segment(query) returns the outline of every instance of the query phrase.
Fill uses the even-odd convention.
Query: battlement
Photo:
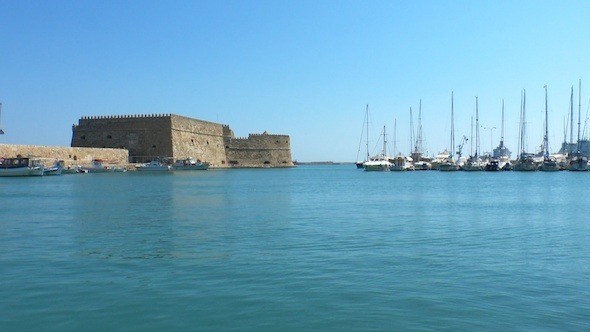
[[[114,119],[126,119],[147,118],[163,118],[170,117],[173,115],[171,114],[139,114],[135,115],[109,115],[101,116],[103,115],[97,116],[83,116],[79,119],[84,120],[102,120],[107,119],[105,120]]]

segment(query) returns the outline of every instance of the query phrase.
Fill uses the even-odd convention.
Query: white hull
[[[5,169],[0,169],[0,177],[11,177],[32,176],[42,176],[44,175],[44,171],[43,167],[21,167],[17,168]]]

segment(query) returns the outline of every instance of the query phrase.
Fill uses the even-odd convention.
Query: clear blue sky
[[[544,121],[544,85],[548,85],[551,148],[556,150],[563,139],[564,118],[568,116],[570,88],[574,85],[577,118],[578,80],[582,79],[582,118],[586,116],[590,98],[590,1],[303,1],[72,1],[28,1],[0,0],[0,100],[3,104],[1,124],[6,134],[0,137],[0,144],[70,145],[71,127],[81,116],[172,113],[230,125],[238,137],[264,132],[291,135],[293,158],[302,161],[356,161],[366,103],[371,111],[371,152],[378,153],[378,133],[385,124],[392,142],[394,122],[397,118],[397,148],[409,153],[409,107],[416,111],[422,98],[424,145],[431,156],[449,147],[451,91],[454,91],[456,139],[470,135],[470,122],[475,110],[475,96],[479,96],[480,125],[499,128],[492,131],[495,147],[499,141],[502,98],[506,104],[505,142],[516,153],[521,89],[526,89],[529,151],[541,144]],[[481,147],[485,152],[490,150],[490,130],[481,130]]]

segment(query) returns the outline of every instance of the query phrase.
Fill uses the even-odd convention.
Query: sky
[[[481,153],[500,143],[502,100],[505,105],[504,140],[515,156],[518,146],[521,93],[526,88],[527,150],[532,152],[542,144],[545,113],[545,89],[547,85],[550,151],[560,148],[570,110],[570,92],[574,87],[575,139],[577,135],[577,113],[580,108],[583,128],[590,103],[590,1],[461,1],[457,0],[437,1],[260,0],[92,1],[30,1],[0,0],[0,101],[2,105],[0,143],[63,146],[70,146],[73,125],[83,116],[170,113],[229,125],[238,138],[261,132],[290,135],[293,160],[351,162],[365,154],[364,120],[367,104],[369,109],[369,154],[380,153],[383,145],[380,136],[384,126],[390,152],[410,153],[410,107],[415,127],[420,100],[422,104],[423,145],[429,156],[450,148],[451,122],[451,92],[454,96],[455,144],[464,136],[470,139],[478,97]],[[463,154],[473,153],[475,137],[464,145]],[[581,79],[581,100],[577,86]]]

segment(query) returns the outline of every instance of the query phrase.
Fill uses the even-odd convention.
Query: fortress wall
[[[31,145],[16,145],[0,144],[0,157],[15,157],[18,155],[26,156],[30,155],[39,157],[45,161],[45,165],[49,165],[55,160],[63,160],[66,166],[79,165],[85,166],[90,165],[93,159],[103,159],[107,164],[127,165],[129,155],[127,150],[123,149],[82,148],[78,147],[39,146]]]
[[[155,115],[115,116],[106,116],[84,117],[80,119],[78,125],[73,125],[72,147],[81,147],[124,148],[128,150],[131,162],[145,162],[157,157],[167,157],[173,155],[171,131],[171,115],[167,114]]]
[[[224,133],[228,127],[220,124],[188,118],[176,115],[172,115],[171,119],[172,133],[172,146],[174,158],[179,159],[190,157],[199,160],[208,162],[212,168],[221,167],[228,167],[227,163],[225,150]]]
[[[294,167],[292,160],[290,146],[290,138],[286,135],[271,135],[264,133],[262,134],[250,134],[248,138],[244,138],[232,139],[227,152],[228,163],[233,167]]]

